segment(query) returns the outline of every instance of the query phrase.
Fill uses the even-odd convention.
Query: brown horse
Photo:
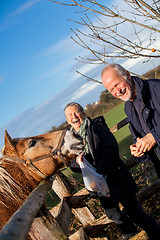
[[[12,139],[5,131],[5,145],[2,151],[3,156],[0,160],[0,230],[7,221],[8,221],[11,216],[19,207],[24,201],[34,188],[38,185],[41,180],[46,178],[52,175],[61,168],[83,151],[83,147],[84,147],[82,138],[78,134],[71,132],[68,129],[62,137],[63,131],[59,131],[36,136],[33,137]]]

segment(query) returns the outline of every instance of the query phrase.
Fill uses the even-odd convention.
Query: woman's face
[[[85,113],[81,112],[78,108],[77,106],[70,106],[65,109],[65,113],[66,119],[68,123],[69,124],[77,131],[78,131],[83,121],[86,116],[85,117]]]

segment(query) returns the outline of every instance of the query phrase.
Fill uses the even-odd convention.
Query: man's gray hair
[[[64,113],[66,109],[71,106],[76,106],[80,112],[85,113],[83,108],[79,103],[73,102],[68,103],[65,107],[64,110]]]
[[[105,67],[102,71],[101,77],[103,74],[103,73],[111,68],[113,69],[117,72],[118,72],[119,75],[123,77],[123,78],[127,80],[127,73],[125,68],[118,64],[109,64],[109,65]]]

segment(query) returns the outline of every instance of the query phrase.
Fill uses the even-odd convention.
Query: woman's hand
[[[83,152],[78,156],[76,158],[76,162],[79,164],[80,161],[83,162]]]

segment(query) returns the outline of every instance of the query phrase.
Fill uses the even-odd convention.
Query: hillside
[[[150,79],[155,78],[159,78],[160,80],[160,64],[158,67],[147,72],[143,75],[143,76],[147,78],[152,78]]]

